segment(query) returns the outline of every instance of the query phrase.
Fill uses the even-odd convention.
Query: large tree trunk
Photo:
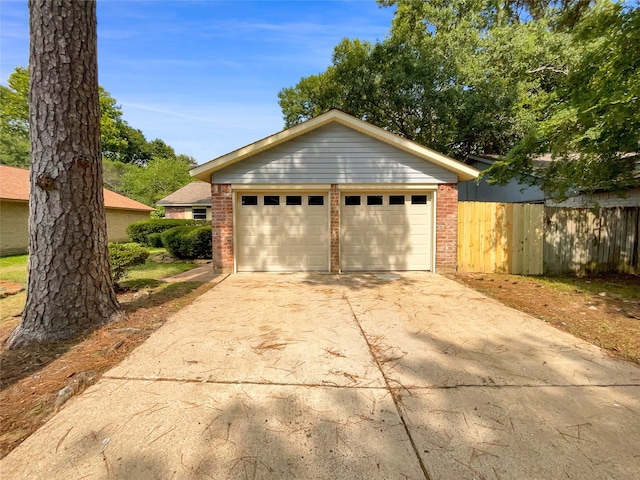
[[[9,338],[9,347],[16,348],[34,342],[41,342],[65,338],[108,321],[119,308],[110,274],[104,206],[99,124],[99,105],[97,71],[96,0],[29,0],[30,22],[30,133],[31,143],[29,273],[26,305],[21,323]]]

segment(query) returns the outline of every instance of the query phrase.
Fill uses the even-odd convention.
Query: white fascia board
[[[338,191],[399,191],[403,190],[422,191],[437,191],[437,184],[413,184],[397,183],[391,184],[373,183],[371,184],[338,184]]]
[[[330,190],[331,186],[330,184],[232,184],[231,186],[233,191],[272,191],[276,190],[283,191],[326,191]]]

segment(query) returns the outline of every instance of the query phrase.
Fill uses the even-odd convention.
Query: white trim
[[[178,204],[155,204],[166,208],[169,207],[169,208],[176,207],[182,207],[203,208],[211,208],[211,202],[207,203],[193,204],[186,203]]]
[[[432,245],[432,268],[431,272],[436,273],[436,271],[437,233],[437,190],[432,193],[432,204],[433,202],[432,211],[432,226],[433,230]],[[456,253],[457,251],[457,240],[456,242]],[[457,219],[457,213],[456,216]]]
[[[237,266],[237,257],[238,259],[237,250],[237,216],[238,214],[236,198],[237,194],[232,190],[232,211],[233,245],[233,274],[238,273]]]
[[[330,191],[331,185],[329,184],[232,184],[231,187],[233,191],[254,191],[256,192],[278,190],[283,191],[295,191],[299,190],[316,191]]]
[[[205,163],[190,170],[190,175],[201,180],[211,182],[213,173],[231,165],[323,126],[332,122],[336,122],[377,139],[414,155],[426,161],[433,163],[457,174],[459,181],[475,179],[479,174],[478,170],[443,154],[392,133],[338,110],[334,109],[297,125]]]
[[[328,260],[327,273],[331,273],[331,266],[332,262],[331,253],[332,238],[331,225],[332,218],[331,217],[331,188],[326,194],[326,202],[328,223],[327,227],[328,229],[328,242],[327,249],[328,247],[327,256]],[[339,241],[338,243],[338,250],[339,248]]]
[[[407,184],[402,183],[398,184],[338,184],[338,189],[340,192],[353,191],[378,191],[382,192],[387,191],[410,190],[414,191],[416,190],[430,192],[434,192],[438,189],[436,184]]]

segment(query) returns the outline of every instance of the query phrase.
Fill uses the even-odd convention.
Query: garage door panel
[[[236,230],[237,260],[237,271],[303,271],[308,270],[327,271],[329,264],[328,256],[329,248],[329,228],[328,209],[323,206],[308,206],[308,194],[294,193],[245,193],[241,195],[256,195],[258,205],[242,205],[241,201],[237,202]],[[286,195],[301,196],[303,205],[286,205]],[[279,197],[280,205],[264,205],[265,196]],[[325,198],[323,204],[327,206],[326,195],[321,195]]]
[[[307,237],[307,245],[310,247],[320,247],[325,248],[327,247],[328,239],[326,236],[309,236],[311,237]],[[323,259],[326,255],[322,255]]]
[[[385,237],[386,243],[390,245],[408,245],[412,243],[409,240],[414,237],[420,237],[420,235],[409,235],[409,239],[406,234],[400,233],[388,233]]]
[[[346,205],[345,193],[341,198],[341,268],[345,271],[372,270],[430,270],[432,263],[433,228],[432,223],[432,195],[427,193],[427,204],[412,204],[412,196],[421,195],[415,200],[423,200],[425,194],[417,192],[405,193],[388,193],[382,195],[382,205],[367,205],[367,197],[380,194],[365,192],[360,194],[361,205]],[[390,197],[396,202],[404,200],[404,204],[392,204]]]
[[[308,263],[310,267],[316,269],[320,270],[326,268],[326,255],[309,255],[308,258]]]
[[[389,228],[398,227],[406,229],[406,219],[405,214],[403,211],[402,213],[393,215],[388,215],[386,218],[386,224]]]

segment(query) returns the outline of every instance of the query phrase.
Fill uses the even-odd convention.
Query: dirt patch
[[[97,381],[103,373],[119,363],[134,349],[143,342],[173,314],[212,287],[211,283],[186,282],[161,285],[155,288],[137,292],[126,292],[118,296],[125,314],[119,321],[106,325],[92,333],[62,342],[56,342],[43,347],[36,346],[24,349],[4,350],[0,352],[0,437],[0,458],[4,457],[36,430],[69,399]],[[4,341],[19,322],[19,318],[12,318],[0,323],[0,341]]]
[[[501,274],[483,274],[457,273],[449,275],[453,279],[465,284],[509,306],[528,313],[558,328],[584,339],[609,351],[615,355],[640,364],[640,277],[632,275],[607,275],[588,277],[529,277]]]
[[[21,283],[3,280],[0,280],[0,299],[10,295],[14,295],[24,290],[24,286]]]

